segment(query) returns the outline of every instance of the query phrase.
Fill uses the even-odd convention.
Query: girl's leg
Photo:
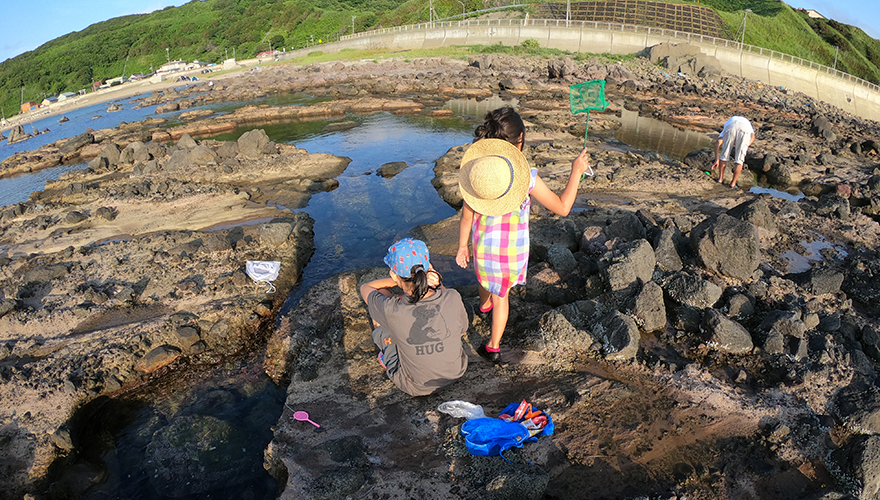
[[[481,285],[480,285],[478,290],[480,302],[479,306],[483,312],[491,308],[492,304],[492,294]]]
[[[491,299],[493,303],[492,322],[490,338],[486,345],[491,348],[496,349],[500,348],[500,342],[505,329],[509,314],[509,293],[502,298],[496,295],[491,295]]]

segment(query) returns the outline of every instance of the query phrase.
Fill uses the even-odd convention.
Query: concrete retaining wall
[[[801,92],[864,118],[880,120],[880,92],[857,83],[810,67],[746,50],[731,41],[728,46],[715,45],[709,38],[662,30],[618,25],[613,29],[599,29],[585,25],[565,25],[565,21],[531,20],[524,24],[520,19],[493,24],[469,25],[465,23],[435,23],[433,27],[426,25],[410,26],[357,34],[340,41],[289,52],[287,57],[302,57],[315,50],[331,53],[346,49],[388,48],[393,50],[432,48],[457,45],[490,45],[499,43],[510,46],[517,45],[528,39],[537,40],[542,47],[578,52],[621,54],[635,53],[659,43],[689,43],[700,47],[703,53],[714,56],[728,73]]]

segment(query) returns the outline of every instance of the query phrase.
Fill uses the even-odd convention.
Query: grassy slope
[[[320,9],[310,0],[195,0],[180,7],[171,7],[149,14],[115,18],[53,40],[33,51],[0,63],[0,103],[5,117],[18,111],[22,84],[24,88],[24,100],[41,100],[47,96],[88,87],[92,81],[116,77],[124,73],[148,72],[166,62],[166,46],[172,59],[219,62],[227,56],[250,57],[270,47],[302,47],[306,44],[335,40],[339,35],[350,33],[354,15],[354,30],[361,31],[374,27],[414,23],[429,19],[425,0],[322,0]],[[701,5],[714,8],[735,34],[741,25],[744,8],[754,11],[748,17],[744,42],[790,54],[830,66],[834,64],[835,45],[840,47],[837,68],[880,84],[880,42],[869,37],[860,29],[831,21],[813,20],[776,0],[701,0]],[[458,0],[433,0],[433,7],[440,18],[461,15],[462,5]],[[461,0],[468,12],[484,8],[483,0]],[[690,3],[683,0],[670,0],[677,3]]]

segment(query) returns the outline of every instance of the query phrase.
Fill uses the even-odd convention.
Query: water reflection
[[[516,108],[519,104],[519,100],[515,98],[506,100],[497,95],[493,95],[492,97],[479,101],[475,99],[453,99],[446,102],[442,109],[447,109],[452,110],[455,115],[464,116],[473,116],[481,119],[489,112],[505,106],[509,106]]]
[[[303,273],[303,281],[292,294],[284,310],[289,310],[310,287],[333,274],[347,270],[380,265],[388,246],[398,239],[407,236],[413,226],[436,222],[457,213],[439,197],[430,182],[433,177],[433,163],[450,148],[471,141],[473,125],[459,118],[439,118],[411,115],[394,115],[382,112],[366,116],[348,115],[340,119],[264,125],[255,128],[263,128],[273,141],[292,144],[311,153],[327,153],[352,158],[348,168],[338,179],[339,187],[333,191],[314,194],[304,211],[314,218],[316,252]],[[404,161],[409,167],[393,178],[385,179],[374,174],[383,163]],[[342,121],[356,122],[358,126],[339,132],[324,132],[328,124]],[[250,129],[242,128],[215,138],[219,140],[234,140]]]
[[[768,194],[773,197],[787,200],[795,202],[805,197],[803,193],[797,190],[793,193],[790,193],[771,188],[760,187],[758,186],[754,186],[749,189],[749,193],[760,194]]]
[[[681,160],[689,153],[696,150],[712,147],[713,137],[709,134],[679,129],[665,122],[651,118],[639,116],[638,112],[621,109],[621,127],[613,134],[616,140],[638,149],[654,151],[674,159]]]

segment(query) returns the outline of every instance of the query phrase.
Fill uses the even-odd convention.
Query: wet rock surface
[[[264,370],[287,389],[287,401],[265,456],[265,467],[286,484],[281,498],[848,498],[873,498],[877,480],[875,401],[875,364],[880,362],[878,224],[877,122],[863,120],[794,92],[711,71],[713,61],[684,52],[664,55],[690,74],[672,75],[642,59],[618,63],[482,55],[465,62],[441,58],[280,66],[203,87],[152,95],[140,103],[188,107],[304,90],[329,102],[295,107],[254,106],[169,128],[159,119],[86,134],[3,160],[3,176],[81,159],[99,159],[85,171],[66,175],[24,203],[4,208],[0,216],[2,295],[0,302],[0,389],[7,404],[2,417],[6,482],[17,492],[29,489],[53,461],[77,450],[65,427],[73,407],[173,371],[184,361],[209,363],[241,349],[265,349]],[[312,193],[332,188],[347,159],[310,154],[252,132],[238,141],[222,143],[199,138],[265,122],[377,112],[433,114],[450,98],[516,97],[527,125],[525,154],[551,189],[559,192],[567,182],[570,163],[583,146],[584,120],[569,111],[568,86],[590,76],[607,78],[608,110],[590,117],[590,155],[596,175],[582,182],[575,212],[558,218],[533,203],[532,250],[527,286],[514,288],[500,366],[485,363],[474,351],[489,335],[491,316],[473,312],[478,299],[475,284],[458,285],[472,321],[463,341],[471,361],[465,377],[437,395],[412,399],[394,388],[379,367],[358,285],[388,272],[382,267],[341,273],[313,287],[275,329],[277,308],[311,253],[311,220],[266,206],[304,207]],[[706,175],[706,154],[680,162],[652,152],[606,146],[623,108],[691,130],[716,133],[731,114],[748,116],[759,134],[746,162],[755,179],[780,189],[800,188],[807,196],[795,202],[723,187]],[[436,410],[440,402],[459,399],[483,405],[489,415],[522,398],[550,411],[557,432],[499,457],[471,457],[459,433],[460,421]],[[198,446],[173,453],[174,424],[149,449],[167,477],[197,470]],[[460,208],[456,171],[467,145],[454,145],[435,163],[433,185],[448,204]],[[242,268],[245,260],[278,260],[285,262],[276,297],[257,292]],[[414,229],[434,254],[455,255],[458,225],[454,218]],[[260,227],[206,231],[214,224],[259,217],[272,219]],[[805,271],[790,271],[791,254],[808,255],[817,242],[824,245]],[[322,428],[292,418],[294,410],[306,410]],[[219,429],[218,422],[189,420],[178,425]],[[740,186],[754,182],[746,171]]]

